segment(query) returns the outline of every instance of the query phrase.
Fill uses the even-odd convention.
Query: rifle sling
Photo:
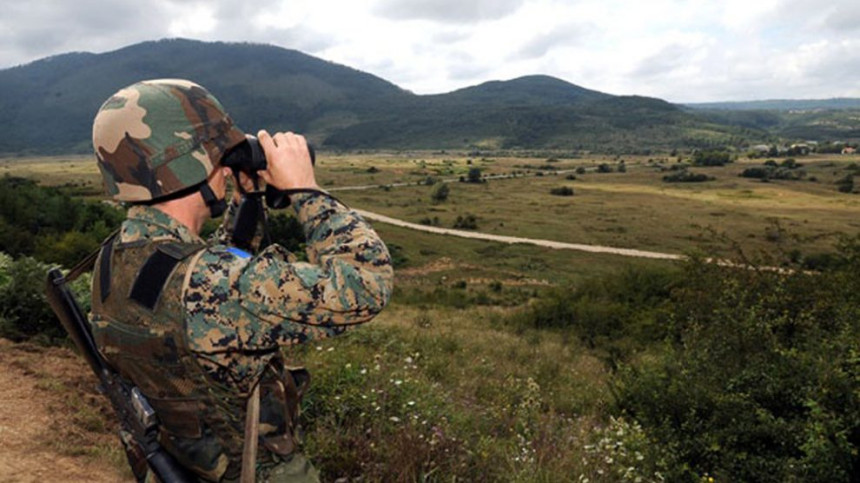
[[[119,230],[116,230],[102,243],[100,247],[91,253],[72,268],[65,277],[65,280],[70,283],[77,279],[80,275],[93,269],[96,260],[102,249],[112,250],[113,241],[119,232]],[[102,264],[104,266],[104,260]]]

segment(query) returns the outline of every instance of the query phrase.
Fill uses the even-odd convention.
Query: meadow
[[[287,354],[310,369],[315,381],[305,405],[305,449],[327,480],[374,481],[854,481],[860,432],[860,396],[857,358],[857,246],[846,241],[860,233],[860,195],[837,191],[837,182],[856,170],[855,157],[813,156],[801,157],[803,179],[762,181],[738,176],[766,160],[741,159],[724,166],[686,168],[715,178],[701,183],[669,183],[662,180],[686,159],[640,156],[567,158],[524,153],[504,157],[440,152],[320,153],[317,180],[348,205],[415,223],[452,227],[471,214],[472,231],[690,255],[690,262],[657,261],[441,236],[375,223],[397,263],[393,303],[373,322],[338,339],[312,342]],[[84,199],[100,200],[100,176],[89,157],[58,157],[0,161],[0,175],[29,177]],[[109,417],[105,424],[63,427],[72,437],[67,444],[52,443],[52,450],[122,467],[117,447],[105,449],[102,440],[79,436],[110,431]],[[813,284],[802,269],[783,273],[718,268],[698,257],[717,256],[747,263],[826,270]],[[442,180],[450,180],[445,200],[432,200],[432,192]],[[481,177],[512,176],[472,183],[466,182],[477,167]],[[74,422],[82,407],[58,403]],[[558,187],[572,188],[572,197],[551,194]],[[56,391],[88,391],[56,382]]]

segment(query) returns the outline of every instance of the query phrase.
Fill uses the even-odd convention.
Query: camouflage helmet
[[[187,80],[171,79],[158,79],[139,82],[118,91],[101,106],[95,118],[93,128],[93,146],[108,195],[117,201],[143,202],[162,198],[203,182],[218,165],[227,150],[245,140],[245,134],[236,127],[217,99],[201,86]]]

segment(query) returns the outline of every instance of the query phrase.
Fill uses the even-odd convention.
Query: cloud
[[[544,57],[551,49],[561,46],[570,46],[571,44],[578,43],[587,38],[589,34],[596,30],[592,25],[584,24],[566,24],[550,28],[534,36],[526,42],[517,51],[512,53],[508,58],[512,60],[526,60]]]
[[[526,0],[381,0],[372,11],[383,18],[398,20],[429,20],[441,22],[460,23],[470,23],[501,19],[514,13],[524,4]]]
[[[838,5],[834,6],[832,12],[825,18],[823,23],[826,27],[830,27],[839,32],[849,32],[860,31],[860,11],[854,3],[850,6],[846,5]]]
[[[156,0],[141,2],[101,0],[7,0],[0,18],[0,69],[68,51],[104,52],[147,40],[179,36],[205,40],[264,43],[295,49],[377,75],[417,93],[440,93],[491,80],[534,74],[549,74],[589,88],[612,93],[650,95],[674,101],[739,100],[764,97],[825,97],[859,95],[860,53],[860,4],[855,0],[734,0],[691,2],[684,0],[652,0],[646,3],[617,0]]]
[[[3,5],[3,15],[0,19],[0,42],[10,54],[4,55],[0,67],[25,63],[43,57],[73,51],[101,52],[143,41],[169,37],[168,22],[171,2],[163,0],[154,0],[150,2],[112,2],[101,0],[77,0],[73,2],[58,0],[31,0],[26,2],[8,2]]]

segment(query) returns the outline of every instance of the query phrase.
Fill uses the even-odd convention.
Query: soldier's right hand
[[[280,190],[305,189],[319,189],[315,179],[313,167],[306,140],[303,136],[289,132],[285,133],[280,132],[272,136],[265,130],[259,130],[257,137],[266,155],[267,169],[258,172],[259,176],[267,183]]]

